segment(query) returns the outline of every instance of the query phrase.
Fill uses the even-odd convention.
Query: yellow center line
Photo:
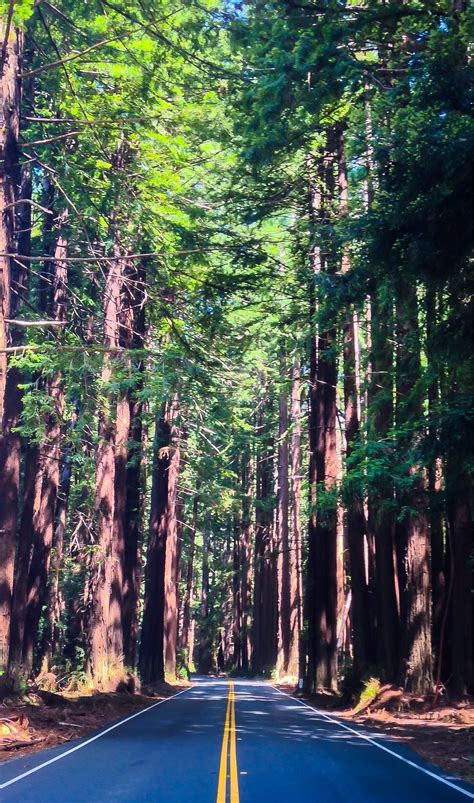
[[[222,743],[220,765],[217,798],[216,803],[226,803],[227,768],[227,757],[228,751],[230,712],[230,683],[229,685],[229,693],[226,711],[223,739]]]
[[[218,786],[216,803],[226,803],[227,797],[227,773],[228,755],[230,752],[230,803],[239,803],[239,794],[237,764],[236,747],[235,706],[235,701],[234,684],[230,681],[226,712],[220,762]]]
[[[235,701],[234,684],[232,684],[232,697],[231,720],[230,747],[230,803],[239,803],[239,790],[237,764],[236,741]]]

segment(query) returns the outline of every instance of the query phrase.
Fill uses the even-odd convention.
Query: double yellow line
[[[226,803],[227,799],[228,758],[230,763],[229,784],[229,803],[239,803],[239,794],[236,747],[235,710],[235,702],[234,683],[230,681],[221,753],[217,797],[216,803]]]

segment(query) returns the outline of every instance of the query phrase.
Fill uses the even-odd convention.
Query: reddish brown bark
[[[66,454],[63,460],[60,485],[56,508],[56,520],[50,571],[50,579],[47,598],[46,623],[43,641],[41,669],[46,671],[50,668],[59,644],[59,627],[60,619],[63,608],[63,602],[61,584],[61,573],[63,569],[64,545],[64,539],[66,530],[69,495],[71,483],[71,465],[70,454]]]
[[[378,661],[385,669],[387,677],[395,681],[398,676],[400,657],[400,624],[395,573],[394,548],[394,522],[392,512],[394,500],[394,491],[392,479],[381,469],[376,481],[369,490],[369,526],[374,535],[376,559],[375,563],[376,581],[377,637]],[[379,456],[383,458],[385,449],[389,454],[391,446],[388,435],[393,423],[393,317],[390,303],[381,297],[381,293],[376,293],[371,301],[371,384],[368,403],[373,412],[369,424],[370,441],[376,444]]]
[[[235,511],[233,518],[233,546],[232,563],[233,567],[232,586],[233,593],[232,606],[232,630],[233,652],[233,667],[241,670],[242,646],[241,642],[242,638],[242,580],[241,576],[242,570],[242,534],[241,511]]]
[[[19,531],[13,597],[9,671],[11,681],[13,686],[21,676],[31,671],[33,658],[33,648],[30,649],[29,661],[24,664],[25,629],[27,625],[27,615],[32,613],[28,606],[29,591],[32,578],[30,573],[36,540],[34,521],[40,508],[43,482],[42,459],[43,443],[38,446],[27,446],[25,462],[22,515]],[[39,297],[39,309],[46,315],[50,315],[53,301],[51,289],[54,275],[54,260],[47,261],[49,274],[47,284],[44,280],[46,267],[42,266],[40,284],[43,289]],[[21,214],[22,225],[26,228],[19,238],[22,248],[21,252],[24,257],[30,253],[31,233],[31,208],[29,204],[25,204]],[[27,290],[28,272],[22,262],[13,262],[13,275],[20,295],[13,294],[12,300],[16,297],[19,302]],[[49,190],[45,218],[49,235],[52,230],[52,194]],[[17,371],[8,373],[7,382],[14,379],[20,384],[21,378]],[[25,197],[31,198],[31,176],[27,176]],[[36,560],[33,567],[34,571],[41,565],[36,544]],[[20,342],[21,334],[14,332],[11,340],[16,344]],[[49,378],[42,386],[46,392],[53,378]],[[34,617],[28,622],[31,631],[35,631]],[[45,435],[49,421],[45,418]],[[29,642],[35,638],[31,632]],[[47,227],[44,221],[43,230]],[[50,249],[53,245],[48,241]]]
[[[443,499],[442,487],[443,467],[438,443],[439,433],[438,405],[440,394],[440,386],[439,377],[434,376],[431,380],[428,390],[429,420],[428,430],[431,450],[428,472],[429,516],[431,556],[433,646],[438,673],[442,659],[440,652],[441,629],[445,612],[447,591],[446,572],[447,551],[445,545]],[[434,336],[438,320],[437,298],[434,290],[428,286],[426,296],[426,341],[427,359],[430,366],[436,370]]]
[[[282,390],[279,397],[278,454],[277,477],[277,537],[278,559],[277,563],[278,573],[278,644],[277,667],[280,674],[287,675],[289,671],[291,635],[290,610],[290,560],[289,537],[289,460],[288,437],[288,403],[286,390]],[[282,368],[282,379],[286,379],[286,370],[284,362]]]
[[[24,662],[28,669],[32,669],[34,650],[37,642],[38,628],[42,608],[47,596],[47,589],[51,549],[53,541],[55,516],[60,474],[62,423],[64,408],[64,387],[59,373],[55,373],[46,384],[46,390],[51,400],[51,412],[47,415],[45,423],[45,438],[40,445],[38,473],[42,476],[37,509],[33,510],[33,528],[35,540],[28,580],[28,596],[23,651]],[[64,260],[67,254],[67,238],[65,230],[68,216],[64,213],[58,217],[57,224],[60,231],[54,254],[52,288],[52,299],[48,307],[53,320],[66,322],[66,314],[67,264]]]
[[[402,681],[411,692],[419,694],[430,693],[433,683],[433,669],[431,627],[431,596],[429,535],[427,510],[426,473],[423,467],[414,462],[413,454],[416,450],[418,434],[410,431],[411,423],[422,419],[424,398],[418,388],[417,380],[421,373],[421,363],[416,286],[413,282],[399,279],[397,289],[397,347],[396,356],[397,390],[396,419],[399,432],[399,449],[405,451],[412,464],[407,472],[412,480],[405,490],[398,490],[398,504],[411,512],[398,525],[398,538],[400,605],[403,639],[403,654]]]
[[[471,691],[474,686],[473,663],[473,644],[472,633],[473,623],[472,596],[473,578],[472,559],[473,549],[472,542],[473,522],[471,505],[472,491],[470,479],[466,472],[459,472],[457,466],[450,466],[450,475],[448,479],[449,497],[450,537],[452,541],[453,563],[453,576],[451,610],[451,660],[452,685],[461,695]]]
[[[189,548],[188,559],[186,569],[186,587],[184,599],[183,610],[182,639],[181,644],[186,654],[186,661],[188,666],[192,664],[192,652],[191,648],[192,640],[192,612],[194,588],[193,578],[195,545],[195,541],[197,526],[199,503],[198,493],[194,495],[193,502],[191,528],[189,536]]]
[[[364,510],[364,490],[360,487],[350,487],[347,500],[347,537],[352,595],[351,601],[353,655],[355,670],[361,677],[373,661],[373,655],[370,622],[369,591],[366,577],[365,540],[366,524]],[[344,393],[346,460],[350,462],[360,431],[359,331],[357,313],[350,307],[347,313],[348,319],[344,328]],[[343,129],[339,128],[337,134],[339,214],[342,218],[348,214],[348,182]],[[350,269],[349,255],[346,251],[342,256],[341,268],[344,273]]]
[[[129,527],[133,527],[134,519],[129,522],[128,517],[129,509],[127,497],[131,478],[127,467],[129,459],[129,444],[132,422],[132,393],[129,387],[119,395],[116,404],[115,439],[114,447],[115,457],[114,484],[114,509],[113,532],[111,550],[114,557],[112,568],[112,604],[110,610],[110,619],[119,623],[113,630],[111,635],[113,642],[112,650],[114,654],[119,654],[123,651],[126,663],[133,667],[134,661],[130,652],[134,647],[130,644],[133,610],[127,611],[127,620],[124,619],[124,594],[132,590],[131,585],[134,581],[132,563],[136,563],[137,557],[132,558],[130,538],[128,534]],[[119,345],[125,349],[131,350],[134,343],[134,311],[140,299],[140,285],[136,280],[136,268],[128,260],[122,265],[123,279],[122,283],[119,316]],[[128,352],[121,360],[121,369],[126,372],[129,385],[133,368],[131,356]],[[140,467],[138,463],[137,470],[140,478]]]
[[[177,533],[176,556],[176,595],[177,617],[177,636],[176,640],[177,648],[180,649],[182,644],[182,609],[183,601],[181,591],[181,587],[183,564],[183,558],[182,554],[183,546],[183,533],[185,525],[185,508],[183,495],[180,488],[178,494],[176,508]],[[182,472],[184,461],[181,454],[181,465],[180,472]]]
[[[269,408],[269,404],[263,405],[259,415],[257,426],[261,441],[258,451],[256,474],[256,504],[253,614],[252,649],[252,668],[258,674],[270,674],[275,667],[277,654],[277,578],[276,555],[272,509],[271,505],[273,485],[273,440],[268,434],[268,422],[266,418]]]
[[[366,575],[365,539],[366,525],[364,509],[363,491],[360,486],[350,490],[347,505],[347,533],[349,557],[352,596],[351,611],[354,666],[357,673],[362,676],[373,660],[373,652],[370,623],[369,592]],[[346,460],[350,459],[360,431],[359,408],[359,391],[357,347],[358,341],[358,326],[356,313],[353,312],[344,332],[344,392],[345,416]]]
[[[53,540],[57,497],[60,477],[62,423],[64,408],[64,389],[59,373],[55,373],[46,383],[46,391],[51,399],[51,410],[45,418],[45,436],[39,448],[39,456],[37,493],[33,515],[34,548],[28,576],[28,594],[23,649],[23,661],[28,670],[32,670],[41,612],[46,599],[51,550]],[[65,231],[67,216],[63,214],[58,217],[57,224],[59,231],[53,262],[52,287],[52,298],[47,306],[52,318],[62,322],[66,321],[67,262],[63,261],[67,254],[67,237]]]
[[[22,665],[25,620],[27,607],[28,577],[34,538],[32,527],[33,512],[38,474],[38,447],[29,445],[26,449],[23,489],[23,504],[18,536],[18,546],[15,567],[15,581],[13,591],[8,671],[12,684],[15,685],[16,681],[24,672]]]
[[[312,513],[310,524],[309,539],[308,571],[310,575],[311,599],[309,645],[309,677],[311,688],[334,688],[337,681],[337,559],[336,515],[335,511],[325,511],[324,516]],[[337,470],[335,434],[336,414],[336,369],[335,360],[329,356],[334,340],[334,332],[327,332],[318,339],[318,358],[310,395],[310,441],[314,450],[313,482],[321,483],[325,490],[331,491],[336,481]]]
[[[232,666],[232,662],[234,646],[233,641],[235,615],[234,602],[234,589],[232,584],[226,585],[223,590],[222,611],[222,625],[219,629],[217,652],[217,665],[218,671],[224,671]],[[233,560],[233,548],[235,545],[236,536],[238,529],[238,516],[229,517],[226,531],[228,534],[224,543],[224,552],[223,556],[225,565],[232,566]]]
[[[298,677],[300,666],[300,639],[302,628],[302,579],[301,552],[302,548],[301,525],[301,400],[300,368],[299,362],[295,361],[292,367],[291,376],[292,381],[290,414],[291,418],[290,460],[291,482],[290,519],[290,643],[288,669],[288,674]]]
[[[143,434],[142,414],[140,401],[134,401],[131,406],[131,424],[130,439],[132,443],[128,456],[127,477],[126,527],[125,536],[122,620],[123,618],[123,645],[125,666],[134,667],[136,663],[139,625],[138,620],[138,605],[140,589],[140,572],[141,548],[143,541],[143,526],[146,468],[144,464],[142,444]]]
[[[431,630],[431,615],[430,552],[428,522],[426,512],[426,491],[424,477],[417,478],[417,490],[412,497],[413,512],[409,515],[407,526],[406,565],[407,569],[406,606],[406,664],[405,677],[408,690],[417,694],[429,694],[433,689],[433,664]],[[413,472],[418,471],[415,466]]]
[[[442,484],[443,468],[441,458],[437,457],[431,464],[428,469],[429,517],[431,556],[432,599],[433,649],[436,662],[441,661],[440,646],[441,628],[446,606],[447,588],[447,551],[445,547],[445,535],[442,494]]]
[[[7,389],[7,348],[9,344],[7,319],[11,316],[12,286],[12,271],[11,258],[5,255],[14,253],[15,203],[20,182],[18,142],[20,123],[21,87],[20,79],[23,45],[23,34],[13,27],[6,38],[6,27],[3,21],[0,25],[0,40],[5,43],[5,58],[0,77],[0,497],[2,501],[2,510],[0,514],[0,670],[7,666],[15,547],[16,522],[19,480],[19,440],[13,429],[18,421],[21,402],[17,388],[18,377],[12,376]]]
[[[180,433],[177,423],[178,407],[176,398],[172,403],[170,411],[171,433],[170,461],[168,473],[168,495],[166,524],[167,530],[164,587],[164,661],[165,673],[174,678],[176,672],[176,655],[178,611],[177,588],[177,538],[178,532],[177,515],[178,488],[180,465]]]
[[[21,400],[22,396],[19,386],[21,379],[20,372],[16,369],[10,369],[7,376],[3,423],[3,432],[0,438],[0,497],[2,501],[0,508],[0,669],[4,669],[8,660],[8,656],[15,553],[15,544],[18,508],[18,500],[20,483],[21,439],[19,433],[14,431],[18,425],[21,413]]]
[[[185,494],[185,490],[183,486],[183,480],[187,458],[186,453],[188,437],[187,431],[183,430],[180,435],[180,458],[176,510],[177,543],[176,544],[176,596],[177,618],[177,636],[176,643],[178,648],[182,647],[183,626],[182,617],[183,619],[184,599],[186,592],[182,596],[181,588],[183,573],[183,558],[184,536],[186,525],[185,519],[186,515]]]
[[[210,579],[209,567],[210,561],[210,523],[209,514],[206,513],[204,521],[203,534],[202,557],[202,575],[200,605],[200,619],[198,661],[199,670],[204,673],[209,673],[214,667],[214,660],[212,638],[213,635],[210,627],[209,618],[209,601]]]
[[[3,423],[3,431],[0,437],[0,498],[3,502],[0,506],[0,552],[2,568],[0,570],[0,584],[3,584],[2,570],[5,574],[4,579],[11,578],[14,559],[14,549],[17,524],[21,469],[21,438],[17,428],[21,420],[22,404],[22,392],[21,387],[23,380],[21,372],[16,366],[10,366],[7,374]],[[31,232],[31,206],[28,202],[31,197],[31,166],[23,167],[20,200],[24,199],[27,203],[20,203],[18,207],[18,232],[17,242],[18,252],[25,257],[30,254]],[[12,266],[10,308],[9,315],[14,319],[20,307],[27,287],[27,273],[24,262],[18,262],[14,260]],[[8,656],[8,620],[7,611],[0,602],[2,622],[0,629],[0,667],[4,666]],[[12,330],[9,335],[10,345],[19,345],[21,341],[21,330]],[[12,598],[11,588],[9,579],[5,587],[6,596]],[[15,584],[18,577],[18,570],[15,574]],[[3,593],[0,589],[0,601],[3,597]],[[25,572],[29,571],[27,562]],[[17,663],[22,656],[15,659]],[[30,531],[28,537],[31,542]]]
[[[165,403],[156,423],[150,511],[150,531],[146,566],[144,607],[140,649],[140,671],[143,682],[150,683],[164,679],[166,650],[166,666],[172,668],[166,671],[174,671],[176,636],[176,523],[176,500],[179,465],[179,445],[175,420],[176,410],[175,404]]]
[[[336,390],[337,372],[335,354],[336,333],[334,328],[329,328],[325,331],[312,334],[310,358],[309,478],[310,486],[310,515],[308,535],[308,671],[307,676],[309,689],[326,688],[334,689],[337,683],[337,528],[335,503],[330,503],[324,511],[318,508],[317,492],[319,488],[331,494],[337,481],[338,469],[336,445]],[[319,191],[310,177],[310,215],[312,223],[320,238],[324,239],[329,212]],[[328,157],[322,166],[320,175],[325,197],[332,198],[334,190],[333,159]],[[316,246],[313,250],[313,269],[316,274],[322,271],[329,272],[332,268],[320,248]],[[316,313],[316,300],[313,283],[310,288],[310,325],[314,332]]]
[[[242,630],[240,640],[241,655],[240,662],[241,669],[245,672],[249,669],[251,658],[251,622],[252,582],[251,572],[252,562],[252,546],[254,531],[252,516],[252,500],[254,488],[254,478],[252,456],[250,448],[248,445],[244,451],[242,462],[242,505],[241,528],[241,594],[242,616]]]
[[[90,562],[90,577],[88,586],[87,669],[96,685],[106,687],[109,682],[110,671],[121,667],[123,659],[121,608],[122,600],[122,587],[115,574],[122,571],[123,554],[114,542],[115,486],[115,442],[116,434],[114,402],[108,386],[113,377],[112,358],[108,352],[104,358],[101,377],[104,399],[99,414],[99,439],[96,462],[95,531],[95,543]],[[113,349],[119,345],[119,329],[124,263],[120,258],[120,249],[116,243],[114,254],[117,258],[111,262],[104,290],[104,346]],[[119,566],[114,565],[118,558]]]
[[[139,355],[132,367],[137,378],[133,389],[129,392],[130,416],[129,438],[126,473],[126,501],[124,535],[124,555],[122,612],[124,661],[127,666],[134,667],[136,662],[138,637],[138,605],[140,589],[140,552],[143,539],[143,524],[146,484],[146,461],[144,457],[143,441],[145,434],[143,424],[143,403],[140,395],[143,388],[144,376],[144,362],[143,355]],[[131,335],[131,344],[134,349],[140,350],[144,348],[145,328],[146,324],[145,317],[144,292],[146,277],[145,268],[132,266],[130,289],[131,301],[129,306],[133,311],[133,332],[128,331]]]
[[[0,268],[0,421],[3,421],[7,366],[7,324],[5,320],[9,318],[11,293],[11,258],[5,255],[14,253],[15,205],[19,183],[19,155],[18,142],[20,126],[21,86],[20,77],[23,48],[23,34],[13,26],[7,33],[5,22],[0,22],[0,40],[5,43],[5,62],[1,65],[0,86]]]
[[[128,441],[131,421],[130,412],[130,401],[127,393],[118,398],[116,408],[115,441],[114,446],[115,458],[114,481],[114,513],[113,530],[111,550],[114,557],[113,564],[111,568],[112,575],[110,619],[118,623],[114,625],[111,635],[113,640],[112,653],[120,655],[123,650],[123,602],[124,580],[125,544],[128,523],[126,519],[127,507],[127,477]]]

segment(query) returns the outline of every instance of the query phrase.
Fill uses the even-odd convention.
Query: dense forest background
[[[239,3],[210,0],[0,0],[1,120],[0,147],[0,667],[6,688],[22,689],[29,677],[53,672],[61,688],[73,683],[114,690],[136,674],[146,685],[191,670],[302,678],[308,691],[357,684],[372,675],[422,694],[472,691],[472,421],[473,417],[472,294],[473,16],[466,0],[286,0]]]

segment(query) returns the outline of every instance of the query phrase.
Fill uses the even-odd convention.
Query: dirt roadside
[[[84,695],[35,691],[18,700],[5,699],[0,705],[0,762],[23,756],[66,743],[73,739],[81,738],[118,720],[137,712],[190,687],[191,684],[172,685],[164,683],[154,686],[152,691],[145,693],[95,693]]]
[[[356,713],[354,708],[333,695],[318,694],[312,697],[301,697],[295,694],[294,684],[276,683],[275,687],[292,696],[296,696],[317,708],[349,725],[353,723],[362,724],[368,727],[371,731],[410,747],[425,761],[441,769],[444,774],[455,777],[474,784],[474,705],[471,700],[450,704],[442,703],[433,710],[429,710],[428,702],[422,698],[409,697],[401,693],[383,707],[369,705],[363,712]]]

